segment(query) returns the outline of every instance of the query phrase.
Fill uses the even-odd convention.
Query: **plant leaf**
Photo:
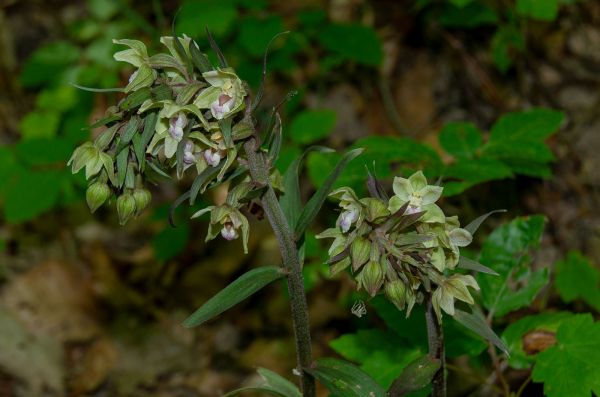
[[[332,358],[322,358],[317,360],[312,368],[304,369],[321,382],[334,395],[338,397],[386,397],[386,393],[380,385],[362,370],[352,364],[345,361]]]
[[[361,147],[347,152],[338,163],[322,185],[318,189],[304,207],[299,217],[295,230],[296,237],[302,236],[308,226],[313,222],[324,202],[327,196],[330,192],[336,180],[339,175],[349,162],[358,156],[364,151]]]
[[[495,317],[500,317],[514,310],[529,306],[543,287],[547,284],[549,279],[548,268],[532,269],[533,254],[539,246],[544,228],[545,218],[542,214],[514,219],[512,222],[501,226],[492,232],[483,244],[479,259],[480,263],[497,272],[499,276],[494,278],[478,273],[476,277],[481,289],[482,302],[486,309],[493,313]]]
[[[249,271],[234,281],[210,299],[183,322],[183,325],[188,328],[198,326],[220,314],[242,301],[274,281],[284,276],[279,267],[273,266],[263,266]]]
[[[394,382],[390,388],[389,393],[395,397],[402,397],[412,392],[420,390],[427,386],[431,381],[433,377],[439,369],[441,364],[441,360],[425,355],[411,362],[402,372],[398,378]]]
[[[217,56],[219,61],[220,67],[223,68],[227,68],[228,64],[222,52],[217,44],[214,39],[207,26],[205,30],[209,42],[211,47]]]
[[[555,285],[563,301],[570,303],[580,298],[597,311],[600,311],[600,270],[591,263],[590,259],[575,251],[570,251],[565,260],[559,261],[555,266],[556,279],[555,280]]]
[[[491,215],[497,213],[502,213],[507,211],[503,209],[499,209],[501,210],[497,210],[491,211],[487,213],[476,218],[463,228],[473,235],[478,229],[483,222]]]
[[[209,166],[202,171],[195,179],[189,192],[190,205],[194,204],[197,196],[201,189],[209,179],[216,175],[224,165],[224,162],[220,162],[216,167]]]
[[[595,321],[590,313],[575,315],[563,321],[556,333],[557,344],[538,354],[532,374],[533,382],[544,382],[544,394],[549,397],[586,397],[600,394],[600,367],[597,362],[600,355],[600,321]]]
[[[231,397],[246,391],[265,392],[277,395],[283,397],[302,397],[300,390],[293,383],[276,373],[265,368],[258,367],[257,371],[263,381],[257,385],[238,389],[225,394],[223,397]]]
[[[483,265],[478,262],[464,256],[460,256],[459,259],[458,267],[465,269],[493,275],[498,276],[499,274],[495,271]]]
[[[462,325],[476,333],[496,346],[506,354],[509,355],[508,347],[504,343],[494,332],[488,325],[483,317],[479,314],[469,313],[456,309],[453,318]]]
[[[334,152],[334,150],[323,146],[312,146],[308,148],[289,165],[283,176],[283,187],[284,191],[279,200],[282,209],[291,228],[294,229],[298,218],[302,210],[301,196],[299,182],[299,177],[301,165],[303,160],[308,153],[313,152],[329,153]]]

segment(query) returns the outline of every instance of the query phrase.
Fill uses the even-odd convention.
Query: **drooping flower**
[[[171,137],[178,142],[182,140],[184,133],[183,129],[187,126],[188,122],[186,115],[182,111],[173,116],[169,118],[169,127],[168,131]]]
[[[210,85],[199,94],[193,103],[201,109],[210,109],[212,115],[216,120],[220,120],[243,109],[244,103],[244,98],[247,94],[242,82],[231,68],[225,68],[203,73],[203,77]]]

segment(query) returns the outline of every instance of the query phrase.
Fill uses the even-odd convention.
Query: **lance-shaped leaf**
[[[223,397],[232,397],[244,392],[264,392],[283,397],[302,397],[302,394],[296,385],[276,373],[265,368],[258,367],[257,371],[262,380],[259,384],[234,390],[224,395]]]
[[[189,46],[189,50],[191,57],[193,63],[200,72],[203,73],[213,70],[213,67],[205,54],[202,53],[194,40],[190,40]]]
[[[210,299],[183,322],[184,327],[193,327],[198,326],[222,313],[255,293],[267,285],[284,276],[280,268],[275,266],[263,266],[249,271],[234,281]]]
[[[510,355],[507,347],[504,343],[494,332],[489,326],[485,320],[481,315],[474,313],[469,313],[456,309],[453,318],[462,325],[476,333],[496,346],[506,354]]]
[[[317,190],[304,207],[298,219],[295,229],[295,235],[297,238],[302,236],[308,227],[314,220],[332,188],[337,178],[349,162],[358,156],[364,151],[361,147],[347,152],[338,163],[322,185]]]
[[[214,39],[207,26],[205,29],[209,43],[211,47],[217,56],[221,68],[227,68],[228,64],[225,58],[225,57],[217,44]]]
[[[458,266],[460,268],[493,275],[498,276],[499,274],[495,271],[483,265],[478,262],[464,256],[460,256]]]
[[[122,187],[125,181],[126,176],[128,159],[129,155],[129,150],[130,149],[126,148],[118,153],[116,157],[117,177],[117,183],[118,181],[117,187]]]
[[[327,153],[334,152],[334,150],[323,146],[312,146],[308,148],[290,164],[283,176],[283,186],[284,192],[281,196],[279,201],[285,216],[291,228],[294,228],[298,218],[302,210],[301,195],[300,193],[299,178],[300,171],[303,160],[308,153],[315,151],[323,153]]]
[[[221,162],[215,167],[209,166],[202,171],[195,179],[190,190],[190,205],[194,204],[198,194],[205,185],[218,173],[223,166],[225,162]]]
[[[144,120],[144,128],[140,138],[138,146],[134,146],[139,165],[141,171],[143,171],[145,167],[145,152],[148,145],[154,134],[157,120],[157,112],[153,112],[148,114]]]
[[[257,93],[251,105],[251,111],[254,112],[262,100],[265,90],[265,86],[267,70],[267,63],[268,53],[271,45],[275,39],[283,35],[290,33],[289,31],[285,31],[277,34],[272,37],[266,47],[265,52],[263,58],[262,79]]]
[[[414,360],[404,369],[399,377],[393,383],[388,392],[388,397],[401,397],[413,392],[420,390],[427,386],[431,381],[433,377],[439,369],[441,364],[440,360],[429,356],[430,355],[425,355]]]
[[[345,361],[331,358],[322,358],[317,360],[314,366],[305,370],[317,379],[334,395],[340,397],[386,397],[386,392],[376,381],[363,371],[357,367]]]
[[[134,135],[137,131],[139,126],[139,117],[132,117],[125,127],[121,135],[121,139],[119,143],[119,147],[116,152],[118,152],[124,148],[132,139]]]
[[[491,215],[497,213],[502,213],[507,211],[503,209],[499,209],[501,210],[497,210],[491,211],[483,215],[482,215],[475,219],[463,228],[473,235],[478,229],[483,222]]]

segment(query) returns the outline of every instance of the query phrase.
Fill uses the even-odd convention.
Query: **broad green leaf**
[[[62,74],[67,67],[77,62],[80,55],[80,49],[73,44],[66,41],[55,41],[38,48],[25,63],[21,71],[20,81],[23,86],[28,88],[35,87],[48,83],[56,83],[61,82]]]
[[[4,197],[4,212],[6,221],[10,223],[19,223],[30,220],[51,209],[57,204],[60,192],[62,188],[62,183],[66,176],[64,170],[31,171],[24,170],[13,176],[13,181],[6,190]]]
[[[480,158],[466,159],[466,158],[457,161],[447,167],[444,173],[445,178],[457,179],[462,180],[461,182],[452,181],[444,183],[444,196],[450,196],[455,195],[477,184],[484,182],[512,177],[513,174],[510,168],[502,162],[491,158]]]
[[[298,388],[292,383],[278,374],[265,368],[259,368],[256,370],[263,380],[256,385],[242,388],[232,391],[224,395],[223,397],[231,397],[244,392],[264,392],[283,397],[302,397],[302,394]]]
[[[263,19],[252,16],[244,19],[239,22],[239,42],[244,49],[251,55],[255,57],[262,57],[271,39],[276,35],[284,30],[283,22],[280,16],[272,16]]]
[[[370,329],[366,330],[360,330],[354,334],[345,334],[330,342],[330,346],[338,353],[346,359],[359,363],[361,369],[373,378],[379,384],[386,389],[390,386],[395,379],[400,375],[402,371],[410,362],[423,354],[422,347],[412,346],[399,340],[397,335],[392,330],[384,331],[376,329]]]
[[[384,389],[368,375],[360,369],[353,365],[345,361],[331,358],[323,358],[316,360],[314,367],[305,370],[317,379],[334,395],[340,397],[386,397],[386,393]]]
[[[521,164],[517,164],[519,173],[527,173],[526,166],[532,163],[541,163],[553,160],[553,156],[548,147],[543,144],[543,140],[557,131],[561,124],[564,116],[562,112],[541,108],[537,108],[527,111],[510,113],[500,118],[492,128],[490,141],[484,147],[484,154],[503,159],[507,159],[511,162],[521,159]],[[538,164],[531,164],[533,168],[541,166]],[[540,172],[535,170],[534,175]]]
[[[363,152],[362,148],[351,150],[344,154],[342,158],[329,174],[326,180],[316,191],[303,208],[295,228],[295,235],[298,237],[303,235],[307,228],[313,221],[316,217],[328,195],[331,191],[335,182],[339,175],[349,162],[358,156]]]
[[[389,328],[395,332],[399,339],[396,338],[398,345],[407,348],[418,348],[423,352],[428,349],[427,334],[424,309],[420,306],[415,307],[407,319],[405,312],[400,311],[391,303],[382,297],[376,297],[369,302],[369,306],[374,307],[377,313]],[[467,354],[471,356],[475,356],[485,349],[486,345],[478,335],[453,321],[446,321],[443,323],[444,333],[448,340],[454,341],[446,345],[446,355],[449,357],[456,357]]]
[[[62,163],[66,162],[72,154],[73,148],[72,142],[66,139],[60,138],[42,139],[20,140],[14,147],[15,153],[19,159],[23,164],[35,166]]]
[[[349,164],[341,174],[334,187],[351,186],[358,194],[365,189],[366,165],[374,167],[374,173],[381,179],[390,179],[394,176],[401,175],[409,175],[418,170],[422,169],[427,171],[428,176],[439,175],[442,168],[442,162],[436,151],[429,146],[408,138],[403,138],[380,136],[372,136],[359,139],[352,147],[356,148],[360,147],[365,149],[360,161],[355,161]],[[313,153],[308,156],[307,163],[308,174],[313,184],[319,186],[325,181],[326,174],[323,170],[332,169],[340,156]]]
[[[455,313],[452,317],[459,323],[492,343],[506,354],[509,355],[509,350],[502,340],[497,336],[487,323],[485,319],[478,313],[470,313],[459,310],[455,310]]]
[[[442,147],[456,158],[472,158],[476,153],[477,149],[481,146],[482,140],[481,132],[479,130],[474,124],[466,122],[453,122],[445,125],[443,129],[440,131],[439,140]]]
[[[600,367],[598,363],[600,359],[600,322],[594,322],[592,314],[580,314],[564,320],[558,328],[556,335],[557,344],[538,354],[532,374],[533,382],[544,382],[544,394],[548,397],[589,397],[593,393],[600,396]]]
[[[477,280],[480,286],[484,306],[496,316],[500,317],[512,311],[530,305],[536,296],[547,283],[549,278],[547,268],[532,270],[532,252],[539,247],[546,219],[541,214],[527,217],[517,218],[509,223],[498,228],[491,233],[482,246],[479,262],[497,272],[499,276],[494,277],[483,274],[477,274]]]
[[[311,110],[305,111],[296,116],[290,125],[289,136],[294,142],[301,145],[313,143],[327,137],[335,126],[336,118],[336,113],[332,110],[323,109],[321,110]]]
[[[355,24],[327,24],[321,28],[318,37],[323,47],[341,58],[353,61],[370,66],[379,66],[383,58],[383,53],[380,40],[374,29],[363,25],[354,23]]]
[[[507,72],[513,63],[513,57],[515,53],[525,51],[525,39],[517,27],[510,25],[505,25],[499,27],[493,37],[491,43],[492,59],[499,71],[503,73]]]
[[[600,312],[600,270],[590,262],[590,259],[575,251],[571,251],[567,255],[566,259],[556,263],[555,268],[556,277],[555,284],[557,290],[563,300],[568,303],[581,299],[597,311]]]
[[[58,131],[58,128],[60,124],[60,113],[54,110],[38,110],[29,113],[23,117],[20,123],[20,127],[21,135],[24,140],[33,139],[49,139],[54,138]]]
[[[188,243],[190,235],[190,230],[189,225],[185,224],[176,228],[170,227],[166,227],[154,236],[152,243],[156,259],[160,261],[166,261],[171,259],[182,253],[185,249]]]
[[[498,17],[493,8],[481,2],[476,2],[470,1],[469,4],[458,5],[457,2],[462,1],[463,4],[467,0],[454,0],[455,5],[447,5],[442,11],[439,17],[439,22],[444,26],[450,28],[465,28],[470,29],[488,25],[494,25],[498,23]]]
[[[422,389],[429,385],[435,375],[440,368],[441,362],[439,359],[433,358],[428,355],[424,355],[414,360],[405,368],[391,387],[390,392],[393,391],[393,395],[399,397],[408,395],[408,394]]]
[[[103,21],[106,21],[116,15],[119,10],[119,6],[117,1],[112,0],[88,0],[87,2],[89,11],[94,17]]]
[[[516,10],[518,14],[540,20],[547,21],[551,21],[555,20],[558,14],[558,0],[517,0],[516,5]]]
[[[283,187],[284,191],[279,200],[285,216],[291,228],[294,229],[297,220],[302,210],[301,196],[299,182],[299,177],[301,165],[304,158],[308,153],[315,151],[323,153],[329,153],[334,152],[334,150],[323,146],[311,146],[295,159],[288,167],[283,176]]]
[[[524,317],[509,325],[502,334],[502,338],[507,345],[510,353],[509,363],[512,368],[519,369],[525,369],[530,368],[535,361],[537,354],[531,354],[524,351],[524,339],[529,334],[533,332],[545,332],[556,333],[559,326],[565,319],[574,315],[568,312],[556,312],[554,313],[543,313]]]
[[[263,266],[249,271],[238,278],[210,299],[183,322],[184,327],[193,327],[198,326],[220,314],[247,298],[269,284],[284,276],[280,268],[273,266]]]
[[[220,1],[216,2],[209,0],[186,0],[181,6],[181,10],[176,21],[176,31],[178,35],[186,34],[192,37],[204,37],[206,26],[214,35],[221,36],[229,31],[232,24],[238,16],[238,13],[233,2],[227,1]]]

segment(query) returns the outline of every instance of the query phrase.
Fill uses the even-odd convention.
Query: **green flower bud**
[[[406,302],[406,286],[402,280],[397,279],[386,283],[385,288],[385,293],[388,299],[400,310],[404,310]]]
[[[109,197],[111,193],[109,186],[105,183],[101,182],[95,182],[88,187],[86,191],[86,200],[89,208],[92,213],[96,211]]]
[[[358,277],[359,287],[363,287],[371,296],[375,296],[375,295],[381,286],[384,280],[384,272],[380,263],[373,261],[369,261],[364,267]]]
[[[117,210],[120,224],[123,225],[135,214],[136,210],[136,201],[133,195],[129,193],[124,193],[118,197],[117,202]]]
[[[362,237],[356,237],[352,243],[350,252],[352,261],[352,266],[354,271],[356,271],[364,264],[369,260],[371,250],[371,246],[370,241]]]
[[[150,192],[146,189],[142,188],[136,188],[133,193],[133,197],[135,202],[136,210],[137,214],[141,213],[147,206],[150,202],[152,197]]]

